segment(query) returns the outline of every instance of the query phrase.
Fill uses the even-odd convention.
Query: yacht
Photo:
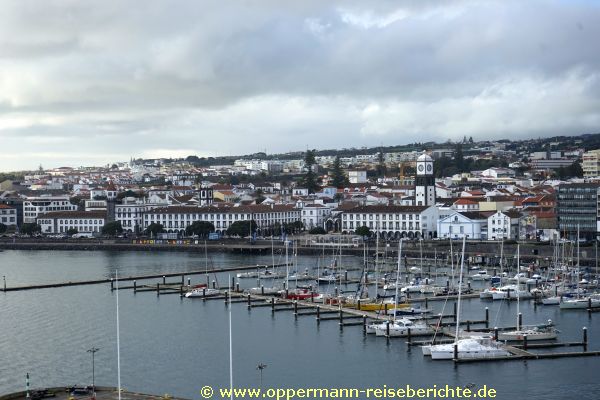
[[[556,339],[559,332],[554,326],[551,320],[546,324],[528,327],[522,327],[518,330],[499,332],[498,335],[498,340],[515,341],[522,341],[526,335],[528,341],[547,340]]]
[[[502,348],[500,344],[488,338],[466,338],[457,340],[455,343],[435,345],[430,345],[430,352],[432,360],[449,360],[454,359],[455,345],[457,346],[457,353],[458,359],[474,359],[497,358],[503,358],[508,357],[512,354]]]
[[[472,275],[471,278],[474,281],[486,281],[491,279],[491,275],[488,274],[487,270],[479,270],[476,274]]]
[[[389,337],[407,337],[410,328],[410,335],[428,335],[433,334],[434,329],[423,322],[418,322],[405,318],[401,318],[389,323]],[[378,324],[375,328],[375,332],[376,336],[388,336],[388,327],[386,322],[382,324]]]

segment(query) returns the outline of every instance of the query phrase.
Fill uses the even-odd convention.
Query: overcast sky
[[[45,167],[95,165],[137,157],[169,157],[244,154],[258,151],[279,152],[312,148],[343,148],[463,138],[519,138],[600,132],[600,1],[563,0],[431,1],[230,0],[204,1],[54,1],[4,0],[0,14],[0,171]]]

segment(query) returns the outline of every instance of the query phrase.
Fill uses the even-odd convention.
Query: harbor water
[[[404,339],[387,339],[364,334],[359,326],[340,328],[337,321],[324,321],[318,325],[313,317],[295,317],[291,312],[271,313],[269,308],[249,309],[242,303],[232,305],[234,383],[236,387],[259,387],[259,362],[268,365],[263,371],[262,387],[327,388],[401,386],[430,387],[434,384],[480,387],[484,385],[496,389],[500,399],[598,399],[600,357],[588,357],[522,361],[500,361],[456,365],[452,362],[436,362],[423,357],[419,348],[407,346]],[[92,383],[92,356],[85,350],[95,347],[100,349],[95,356],[96,385],[117,386],[116,292],[111,292],[109,284],[92,285],[0,293],[0,394],[24,390],[26,373],[30,374],[32,388]],[[177,294],[157,296],[154,292],[133,293],[130,289],[119,293],[120,310],[122,386],[127,390],[199,399],[202,386],[227,387],[229,382],[228,312],[223,300],[208,301],[182,298]],[[273,257],[212,253],[208,264],[203,254],[164,252],[7,251],[0,252],[0,274],[6,278],[7,286],[13,286],[107,278],[118,268],[120,276],[168,273],[242,265],[271,264]],[[554,321],[560,331],[559,342],[581,341],[582,327],[588,327],[590,350],[600,350],[600,313],[589,317],[586,311],[562,311],[555,307],[534,307],[531,301],[523,301],[520,306],[525,324]],[[487,305],[492,326],[516,325],[516,302],[492,302],[470,299],[463,302],[464,319],[482,320]],[[323,265],[326,261],[307,256],[298,258],[298,271]],[[361,267],[362,259],[357,257],[343,257],[343,267]],[[228,275],[211,273],[208,278],[226,286]],[[436,312],[440,312],[444,301],[428,303]],[[205,282],[206,276],[190,276],[192,283]],[[241,281],[243,287],[256,285],[256,280]],[[444,313],[453,313],[450,301]],[[274,262],[284,262],[280,254]],[[580,350],[567,348],[559,351]]]

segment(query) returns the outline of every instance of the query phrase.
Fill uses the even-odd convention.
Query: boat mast
[[[233,361],[232,352],[232,303],[233,302],[229,301],[229,337],[229,369],[230,391],[230,399],[233,400],[233,368],[232,359]],[[231,283],[231,278],[229,274],[229,280]]]
[[[398,307],[398,302],[400,273],[401,267],[402,247],[402,243],[403,239],[401,238],[400,237],[399,244],[398,256],[397,267],[397,272],[395,290],[395,305],[393,313],[393,320],[395,323],[396,319],[396,315]]]
[[[285,246],[285,257],[286,271],[285,286],[285,290],[289,290],[289,266],[288,253],[289,243],[286,239]]]
[[[375,283],[374,287],[375,299],[376,300],[378,296],[378,291],[379,271],[378,267],[379,263],[378,259],[379,243],[379,232],[377,232],[376,237],[376,245],[375,266]]]
[[[517,326],[517,331],[520,330],[519,316],[520,310],[520,277],[519,272],[517,274],[517,286],[516,290],[517,300],[517,321],[516,328]],[[517,243],[517,271],[519,271],[520,271],[520,245],[521,244]]]
[[[462,252],[460,268],[459,275],[458,294],[457,299],[456,323],[455,340],[455,353],[457,353],[457,349],[459,337],[460,321],[461,301],[462,287],[464,260],[465,251],[466,235],[463,237]]]
[[[121,379],[120,356],[120,336],[119,313],[119,296],[118,273],[118,268],[115,271],[115,277],[116,299],[116,317],[117,339],[117,361],[118,383],[118,400],[121,400]]]

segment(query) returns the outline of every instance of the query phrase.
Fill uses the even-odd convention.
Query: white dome
[[[417,162],[432,161],[434,160],[428,155],[429,154],[424,153],[417,158]]]

